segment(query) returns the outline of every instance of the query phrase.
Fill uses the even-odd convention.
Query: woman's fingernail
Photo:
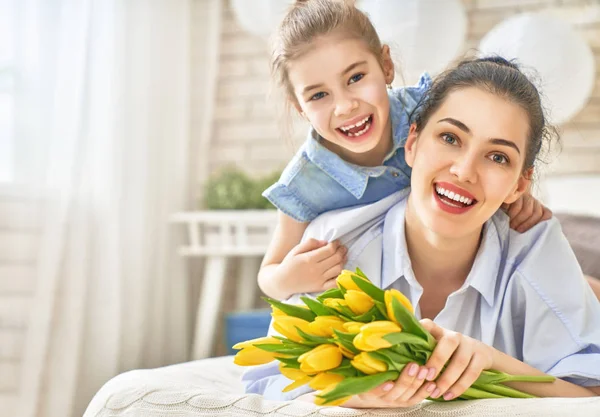
[[[435,388],[436,386],[435,384],[431,384],[427,387],[426,391],[427,389],[427,392],[431,393]]]
[[[435,373],[435,368],[430,368],[427,374],[427,378],[426,379],[430,381],[434,379]]]
[[[384,388],[382,388],[384,392],[388,392],[389,391],[393,388],[394,384],[390,383],[386,383],[383,387]]]
[[[448,401],[452,399],[454,397],[452,393],[450,392],[448,392],[443,396],[444,400]]]
[[[422,380],[427,376],[428,370],[426,368],[422,368],[424,369],[421,369],[417,377],[417,379]]]
[[[411,363],[409,370],[408,375],[412,377],[413,377],[417,374],[419,366],[413,363],[412,365]]]
[[[431,396],[432,398],[436,398],[439,397],[440,393],[440,389],[438,388],[436,388],[434,392],[433,392]]]

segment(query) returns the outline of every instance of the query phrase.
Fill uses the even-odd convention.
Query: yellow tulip
[[[344,326],[345,321],[335,316],[317,316],[308,326],[311,334],[323,337],[330,337],[334,334],[333,329],[337,330],[344,333]]]
[[[397,323],[398,321],[394,315],[393,311],[392,302],[393,299],[396,299],[405,307],[412,313],[414,314],[414,309],[408,298],[403,294],[399,291],[395,289],[385,290],[384,298],[387,314],[390,319]]]
[[[282,363],[280,363],[279,368],[282,374],[283,375],[294,382],[286,386],[281,392],[288,392],[301,386],[302,386],[311,381],[312,377],[306,374],[298,369],[287,367]]]
[[[351,290],[362,291],[356,284],[351,277],[355,277],[367,281],[362,277],[348,270],[343,270],[337,278],[336,280],[338,284],[342,286],[347,290]]]
[[[336,385],[345,378],[341,375],[333,373],[325,372],[324,373],[320,373],[313,378],[308,385],[315,390],[322,390],[327,388],[332,385]]]
[[[392,344],[386,340],[382,338],[388,334],[400,332],[401,328],[396,323],[389,321],[376,321],[365,324],[361,327],[360,333],[355,336],[353,340],[354,346],[360,350],[368,352],[392,346]]]
[[[359,322],[345,322],[343,326],[346,332],[349,333],[355,334],[359,333],[361,328],[365,323]]]
[[[276,359],[277,354],[273,352],[268,352],[253,346],[248,346],[237,352],[234,358],[234,363],[241,366],[249,366],[260,365],[268,363]]]
[[[299,369],[288,367],[283,363],[279,363],[279,369],[282,375],[291,380],[296,381],[302,379],[308,375]]]
[[[324,395],[332,391],[335,387],[335,385],[326,388],[320,392],[319,392],[318,396],[315,397],[315,399],[314,403],[317,405],[337,406],[342,404],[346,402],[347,400],[351,398],[351,396],[344,397],[334,401],[324,404],[325,400],[324,399],[319,397],[319,395]]]
[[[338,367],[342,361],[342,353],[336,345],[328,344],[322,344],[305,353],[298,357],[298,361],[300,364],[300,369],[307,374],[313,374],[326,371]]]
[[[262,344],[282,344],[282,341],[276,338],[271,336],[263,337],[253,339],[238,343],[233,346],[233,349],[237,349],[236,350]]]
[[[275,331],[291,340],[298,342],[303,342],[304,340],[298,333],[296,328],[299,328],[306,333],[310,333],[309,324],[306,320],[290,316],[282,315],[284,316],[277,315],[273,315],[273,327]]]
[[[332,298],[328,298],[328,299],[323,300],[323,304],[328,307],[332,308],[337,311],[340,311],[340,306],[348,306],[348,303],[343,299]]]
[[[372,298],[364,292],[355,290],[347,290],[344,296],[345,301],[346,301],[349,308],[357,315],[361,315],[367,312],[374,306],[374,302]]]
[[[355,357],[351,362],[352,366],[366,374],[370,375],[387,371],[388,367],[386,363],[382,361],[373,358],[366,352],[362,352]]]
[[[248,366],[259,365],[271,362],[277,357],[283,356],[274,352],[268,352],[257,347],[255,345],[266,344],[282,344],[281,340],[271,337],[263,337],[241,342],[233,346],[234,349],[242,349],[234,356],[234,363],[235,363],[241,366]]]

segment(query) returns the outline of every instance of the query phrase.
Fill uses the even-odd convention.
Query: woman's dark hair
[[[533,167],[539,155],[543,144],[551,142],[554,137],[558,140],[557,130],[548,124],[538,89],[520,69],[518,65],[501,57],[489,57],[463,60],[459,64],[436,77],[430,89],[415,112],[414,121],[416,123],[417,131],[421,131],[431,116],[441,105],[451,92],[468,87],[477,87],[496,95],[500,96],[522,107],[528,115],[530,128],[523,171]]]

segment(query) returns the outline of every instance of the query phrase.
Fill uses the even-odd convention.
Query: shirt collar
[[[322,170],[352,194],[355,198],[360,199],[364,194],[370,176],[378,176],[382,174],[384,170],[382,166],[376,167],[365,167],[347,162],[338,155],[326,148],[320,143],[321,139],[317,132],[311,127],[308,134],[306,152],[309,159]],[[388,90],[388,94],[390,105],[390,115],[392,126],[392,139],[393,145],[391,151],[385,156],[384,162],[391,158],[398,148],[404,146],[408,130],[409,117],[405,110],[405,105],[393,90]]]
[[[383,232],[383,251],[381,288],[386,289],[399,279],[404,279],[412,288],[423,289],[414,277],[406,243],[404,222],[406,205],[408,199],[404,199],[389,210],[384,221]],[[485,224],[481,243],[472,268],[465,282],[461,288],[471,287],[480,293],[489,305],[493,307],[495,296],[497,278],[501,260],[502,249],[500,237],[508,226],[507,221],[497,221],[497,214]]]

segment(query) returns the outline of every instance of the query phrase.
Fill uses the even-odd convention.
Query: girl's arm
[[[299,293],[321,292],[336,286],[335,279],[342,270],[346,260],[346,248],[336,241],[330,242],[313,239],[308,239],[304,242],[300,243],[304,233],[309,223],[299,222],[279,210],[278,222],[271,242],[262,263],[258,276],[258,285],[267,296],[281,300],[289,298],[292,294]]]

